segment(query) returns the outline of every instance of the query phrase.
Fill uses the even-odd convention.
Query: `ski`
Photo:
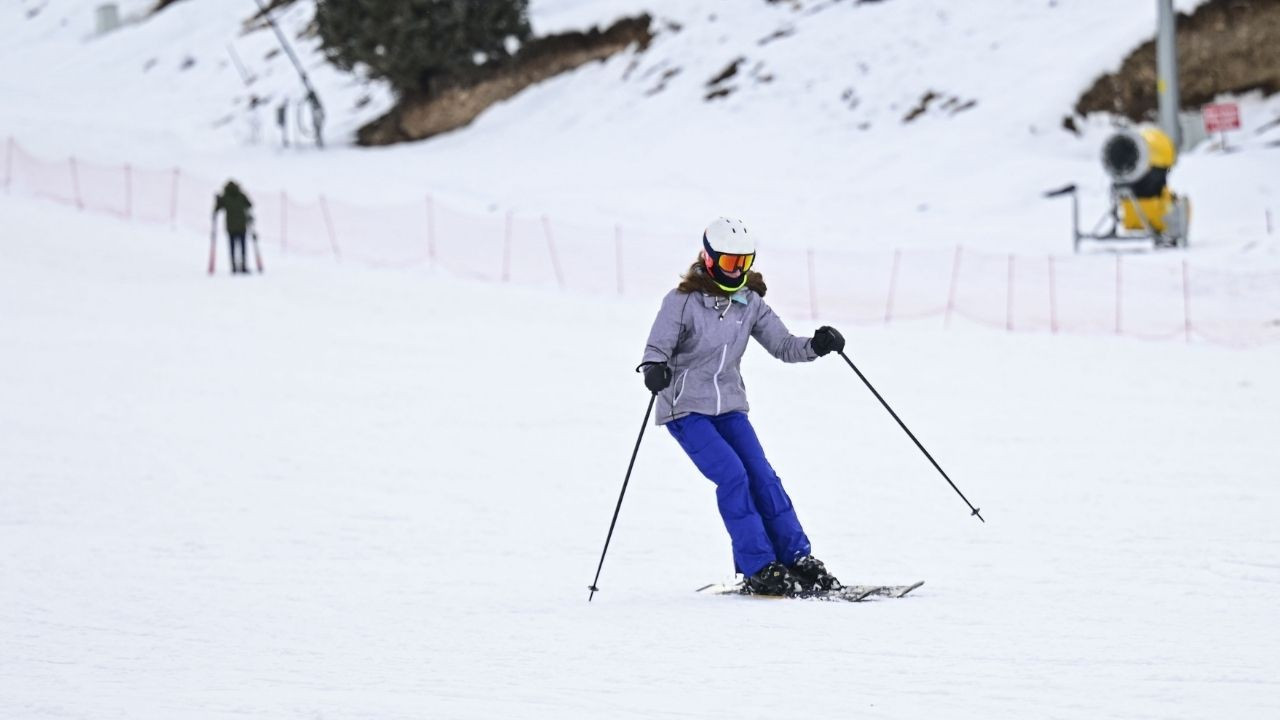
[[[784,596],[772,596],[749,593],[742,582],[730,583],[713,583],[697,589],[697,593],[715,595],[733,595],[764,599],[795,599],[840,602],[860,602],[877,598],[902,598],[923,585],[925,581],[919,581],[911,584],[901,585],[853,585],[827,591],[816,591]]]

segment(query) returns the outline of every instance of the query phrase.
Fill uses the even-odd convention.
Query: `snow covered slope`
[[[648,428],[595,602],[585,595],[647,398],[633,367],[657,301],[600,300],[460,282],[418,271],[375,270],[273,255],[265,277],[195,275],[189,248],[170,232],[0,196],[0,621],[0,718],[548,718],[782,717],[989,718],[1269,717],[1277,712],[1278,488],[1276,349],[1237,351],[1103,339],[1008,336],[964,326],[948,332],[900,327],[850,332],[850,354],[989,520],[980,525],[838,359],[786,367],[754,348],[745,360],[755,422],[821,555],[841,578],[859,582],[929,581],[910,599],[852,606],[701,597],[692,590],[729,572],[729,554],[711,491],[663,431]],[[813,324],[788,314],[793,331],[809,333]]]
[[[1268,717],[1280,712],[1274,610],[1280,598],[1276,345],[1244,352],[1202,345],[992,332],[969,324],[846,328],[850,354],[989,520],[980,525],[840,361],[785,367],[753,348],[745,360],[755,423],[823,559],[847,582],[928,581],[910,600],[859,605],[745,601],[693,594],[731,569],[712,490],[662,430],[648,429],[595,602],[585,597],[647,397],[633,369],[659,295],[679,268],[627,254],[628,295],[592,294],[477,283],[419,265],[388,270],[265,249],[267,276],[203,276],[208,231],[175,221],[186,207],[129,222],[29,198],[22,178],[0,205],[0,718],[494,718],[810,717]],[[243,86],[225,45],[231,41],[263,97],[297,96],[296,80],[267,30],[239,34],[253,4],[189,0],[102,37],[92,37],[93,0],[0,3],[0,131],[52,165],[58,183],[101,163],[184,169],[182,177],[241,178],[264,209],[282,188],[299,204],[322,192],[377,224],[402,203],[421,219],[425,193],[501,228],[504,209],[537,232],[541,212],[611,244],[613,223],[691,238],[715,214],[743,215],[766,232],[770,297],[797,334],[846,308],[812,307],[796,278],[776,273],[782,256],[916,247],[1044,254],[1067,249],[1067,208],[1038,194],[1071,179],[1104,189],[1095,159],[1102,119],[1079,140],[1056,126],[1080,88],[1150,31],[1150,3],[891,0],[882,3],[534,0],[534,25],[547,33],[650,9],[660,34],[649,50],[580,69],[490,110],[474,126],[427,143],[386,149],[277,150],[267,109],[254,145]],[[1173,177],[1196,200],[1195,268],[1275,268],[1280,255],[1261,218],[1276,192],[1275,153],[1266,134],[1242,137],[1245,153],[1191,153]],[[325,69],[306,38],[298,44],[341,137],[388,105],[386,89]],[[327,243],[322,226],[291,217],[290,248]],[[1181,256],[1124,258],[1129,279]],[[300,1],[283,16],[291,35],[304,30],[312,6]],[[1276,113],[1274,99],[1245,105],[1251,128]],[[457,233],[451,247],[490,246],[498,236]],[[943,94],[908,124],[903,119],[928,91]],[[180,197],[204,223],[209,196]],[[137,19],[151,1],[127,0],[124,15]],[[742,56],[733,78],[706,85]]]
[[[1069,214],[1064,202],[1044,200],[1041,192],[1074,180],[1085,187],[1086,215],[1102,211],[1106,183],[1096,159],[1107,121],[1097,117],[1078,139],[1059,126],[1082,89],[1153,31],[1154,4],[1094,0],[1066,3],[1011,0],[959,4],[935,0],[785,2],[698,0],[547,0],[531,4],[539,33],[603,23],[641,11],[652,12],[658,36],[646,53],[627,53],[542,84],[487,112],[471,127],[422,144],[369,151],[340,147],[324,153],[277,151],[272,111],[279,99],[300,96],[296,78],[268,30],[240,33],[252,5],[212,0],[185,0],[146,21],[91,39],[92,0],[9,4],[2,9],[0,129],[43,154],[182,167],[212,177],[235,175],[262,192],[284,187],[297,196],[326,194],[358,202],[415,202],[427,191],[478,207],[495,206],[583,222],[686,233],[717,214],[746,215],[779,246],[870,249],[910,244],[1043,252],[1068,248]],[[1266,236],[1265,211],[1277,209],[1276,131],[1253,133],[1280,114],[1278,101],[1253,98],[1245,102],[1244,153],[1225,156],[1204,150],[1189,155],[1173,174],[1173,185],[1195,201],[1194,251],[1240,264],[1279,263],[1274,236]],[[331,141],[348,142],[355,127],[384,110],[391,99],[385,87],[333,72],[317,55],[315,37],[302,37],[298,49],[330,109]],[[297,2],[282,17],[291,35],[303,34],[312,11],[310,2]],[[230,43],[257,80],[246,90],[228,54]],[[250,92],[268,100],[254,115],[245,109]],[[123,6],[134,14],[149,3],[133,0]],[[712,84],[732,66],[733,76]]]

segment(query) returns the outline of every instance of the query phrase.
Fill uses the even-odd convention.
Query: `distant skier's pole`
[[[261,274],[264,272],[264,267],[262,257],[260,251],[258,234],[255,229],[252,234],[253,248],[254,249],[256,266],[258,273]]]
[[[589,596],[589,602],[593,599],[594,593],[598,591],[597,583],[614,529],[629,480],[641,442],[646,427],[656,399],[656,393],[652,393],[628,467],[619,497],[610,525],[595,577],[589,588],[591,592]]]
[[[208,274],[212,276],[215,272],[216,244],[216,226],[217,216],[215,212],[211,219],[211,234],[210,232],[211,241],[208,268]]]
[[[968,506],[972,511],[972,515],[977,516],[981,522],[985,522],[980,513],[980,509],[973,506],[942,469],[930,454],[887,403],[845,353],[840,349],[839,354],[880,402],[926,457]]]

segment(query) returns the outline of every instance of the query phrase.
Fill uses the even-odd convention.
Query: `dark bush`
[[[477,75],[480,67],[499,64],[510,59],[512,49],[531,35],[525,0],[319,0],[316,11],[316,22],[326,56],[338,67],[349,71],[362,64],[373,77],[386,78],[400,94],[419,93],[432,94],[451,85],[464,84]]]

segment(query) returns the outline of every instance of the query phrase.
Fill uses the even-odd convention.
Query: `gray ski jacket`
[[[793,336],[759,294],[749,289],[740,290],[733,298],[701,292],[683,292],[676,288],[665,296],[649,335],[641,364],[666,363],[672,370],[672,382],[657,397],[655,422],[659,426],[690,413],[711,415],[750,410],[739,365],[749,340],[752,336],[773,356],[785,362],[808,362],[817,358],[808,338]]]

